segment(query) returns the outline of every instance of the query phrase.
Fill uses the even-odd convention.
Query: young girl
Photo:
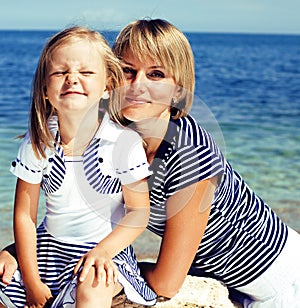
[[[109,106],[109,90],[120,85],[123,77],[118,61],[114,56],[106,42],[98,32],[81,27],[73,27],[56,34],[47,43],[42,52],[34,78],[29,132],[25,136],[11,170],[18,178],[16,188],[14,212],[14,229],[19,268],[9,286],[1,285],[0,301],[8,307],[43,307],[51,303],[62,289],[64,295],[53,302],[52,307],[65,307],[70,304],[77,307],[110,307],[113,296],[123,287],[128,298],[133,301],[146,305],[155,304],[156,295],[141,278],[133,252],[130,245],[145,228],[149,217],[149,198],[146,179],[149,175],[148,165],[142,142],[137,133],[123,128],[111,121],[103,106],[106,105],[112,118],[115,116]],[[40,188],[44,190],[46,197],[46,215],[40,226],[36,230],[36,222]],[[73,280],[73,273],[78,274]]]

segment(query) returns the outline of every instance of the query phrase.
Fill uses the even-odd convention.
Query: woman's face
[[[152,59],[148,59],[146,62],[142,62],[134,56],[129,48],[122,56],[121,64],[126,80],[126,84],[124,88],[124,98],[122,104],[122,113],[124,117],[131,121],[136,122],[151,118],[165,118],[169,119],[170,115],[170,106],[172,98],[176,98],[178,89],[173,78],[162,64],[154,62]]]

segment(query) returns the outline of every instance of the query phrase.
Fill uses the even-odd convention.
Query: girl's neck
[[[97,131],[101,121],[98,116],[98,112],[96,111],[93,113],[90,112],[82,117],[83,116],[78,116],[70,117],[72,116],[65,117],[59,116],[59,127],[61,140],[61,144],[64,150],[64,154],[67,156],[81,156],[92,139]]]

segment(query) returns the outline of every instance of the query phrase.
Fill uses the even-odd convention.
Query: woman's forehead
[[[121,56],[121,60],[125,62],[133,62],[155,67],[166,67],[160,58],[161,57],[156,57],[148,51],[143,52],[137,51],[132,50],[134,49],[128,48],[124,50]]]

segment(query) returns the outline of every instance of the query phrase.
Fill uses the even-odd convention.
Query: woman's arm
[[[167,219],[165,231],[156,265],[152,268],[145,268],[143,272],[147,281],[157,294],[163,296],[171,298],[178,292],[189,270],[203,236],[209,217],[210,209],[217,183],[217,177],[204,180],[189,186],[170,197],[167,203]]]
[[[150,214],[150,205],[148,187],[146,179],[124,186],[122,188],[124,200],[126,207],[126,213],[122,220],[118,224],[107,237],[106,237],[93,249],[80,259],[74,270],[76,274],[82,265],[84,266],[80,275],[80,281],[84,280],[91,267],[94,266],[97,268],[97,273],[103,273],[103,269],[100,267],[108,268],[113,265],[111,259],[134,241],[145,229],[148,223]],[[113,275],[106,278],[111,282],[113,279],[114,273],[107,273],[107,275]],[[102,277],[98,277],[99,281]]]

